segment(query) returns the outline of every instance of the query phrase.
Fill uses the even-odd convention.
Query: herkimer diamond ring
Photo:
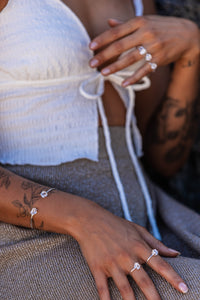
[[[152,55],[150,53],[146,53],[145,60],[148,62],[152,60]]]
[[[157,249],[153,249],[151,255],[147,258],[146,262],[147,262],[153,257],[158,255],[159,253]]]
[[[149,62],[149,66],[150,65],[152,71],[155,72],[156,68],[157,70],[158,65],[155,63]]]
[[[147,51],[142,45],[140,46],[137,47],[137,48],[141,56],[142,55],[143,56],[144,55],[148,52]]]
[[[142,267],[141,266],[140,264],[136,262],[134,265],[135,266],[131,269],[130,273],[135,272],[133,271],[138,270]]]

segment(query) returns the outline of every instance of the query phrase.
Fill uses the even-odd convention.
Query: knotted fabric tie
[[[102,96],[104,93],[104,84],[106,80],[121,87],[121,85],[125,77],[132,75],[132,72],[128,71],[121,71],[114,74],[104,77],[101,73],[97,72],[92,74],[92,75],[82,82],[79,89],[82,96],[90,100],[96,100],[97,102],[100,115],[102,122],[105,139],[106,147],[112,171],[116,184],[119,194],[124,214],[124,216],[127,220],[132,221],[130,214],[126,197],[123,185],[117,168],[117,164],[114,155],[111,144],[111,138],[108,124],[102,101]],[[144,177],[133,146],[131,132],[131,126],[132,124],[134,142],[137,154],[141,155],[142,145],[142,138],[136,123],[136,118],[133,112],[135,104],[135,91],[140,91],[146,89],[150,87],[150,80],[146,77],[144,77],[141,84],[135,84],[126,88],[128,92],[129,98],[129,102],[127,106],[126,118],[125,131],[127,147],[139,181],[144,197],[146,203],[147,213],[152,229],[153,234],[157,239],[161,239],[161,238],[156,222],[153,211],[152,202]],[[91,86],[96,88],[96,92],[91,92],[90,89]]]

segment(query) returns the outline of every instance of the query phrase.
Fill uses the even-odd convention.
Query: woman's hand
[[[192,22],[188,20],[179,18],[150,15],[151,16],[137,17],[123,24],[115,20],[110,19],[109,23],[112,28],[101,34],[91,41],[90,45],[90,49],[99,51],[90,62],[90,67],[98,67],[105,66],[101,71],[103,75],[109,75],[125,68],[142,59],[142,56],[136,47],[143,46],[152,57],[151,62],[161,66],[180,60],[182,65],[193,64],[199,52],[199,31],[197,26]],[[133,75],[125,80],[123,84],[125,86],[136,82],[146,75],[153,71],[149,62],[145,62],[142,67],[137,70]],[[119,56],[128,50],[130,50],[126,55]],[[115,58],[115,62],[109,62]]]
[[[142,267],[138,270],[131,271],[135,263],[144,264],[154,248],[158,249],[160,255],[174,257],[179,254],[176,250],[169,249],[157,240],[142,227],[115,216],[93,203],[85,207],[83,216],[79,216],[79,226],[78,235],[75,236],[79,243],[82,251],[88,263],[96,282],[97,287],[101,300],[111,300],[108,287],[107,278],[112,277],[124,300],[135,300],[134,292],[131,287],[127,278],[127,274],[131,276],[142,291],[148,300],[154,300],[161,299],[151,279]],[[179,291],[185,293],[187,292],[187,287],[177,273],[173,270],[171,266],[159,256],[152,257],[148,262],[148,265],[167,280],[175,288]]]

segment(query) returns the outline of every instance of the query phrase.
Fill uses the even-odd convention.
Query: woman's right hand
[[[105,210],[94,203],[89,204],[91,205],[84,206],[84,214],[79,219],[79,229],[76,238],[80,245],[82,252],[88,263],[91,271],[95,279],[100,298],[102,300],[110,300],[110,297],[107,280],[110,276],[113,279],[121,294],[124,300],[135,300],[134,292],[131,287],[126,275],[130,275],[145,295],[146,299],[151,300],[161,299],[151,279],[142,267],[138,270],[130,272],[136,262],[140,264],[144,264],[154,248],[158,250],[161,256],[176,257],[179,253],[176,251],[168,248],[159,241],[154,238],[145,228],[118,217]],[[183,293],[187,293],[187,287],[179,275],[173,269],[169,264],[158,255],[153,257],[148,261],[148,265],[154,270],[168,281],[174,288]]]

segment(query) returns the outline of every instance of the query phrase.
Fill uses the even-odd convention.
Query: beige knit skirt
[[[87,263],[81,253],[78,243],[71,236],[21,228],[0,222],[0,300],[7,300],[83,300],[95,300],[99,299],[94,280]],[[200,254],[200,216],[173,200],[151,183],[148,184],[154,201],[154,209],[157,203],[159,211],[159,225],[165,244],[181,252],[182,256],[172,259],[166,259],[182,277],[189,286],[189,294],[183,295],[178,292],[160,276],[149,268],[145,267],[157,287],[162,299],[173,300],[179,299],[200,300],[200,262],[198,258]],[[57,166],[38,167],[34,166],[5,166],[16,173],[40,183],[55,187],[61,190],[82,196],[92,200],[119,216],[123,217],[121,205],[105,148],[102,130],[100,130],[99,139],[99,163],[83,159]],[[146,214],[146,209],[142,193],[129,157],[126,146],[124,134],[124,128],[117,127],[111,129],[112,142],[118,167],[125,190],[132,218],[137,223],[148,228],[148,220]],[[113,300],[122,299],[113,281],[109,279],[110,292]],[[130,282],[134,290],[137,299],[145,299],[131,278]]]

